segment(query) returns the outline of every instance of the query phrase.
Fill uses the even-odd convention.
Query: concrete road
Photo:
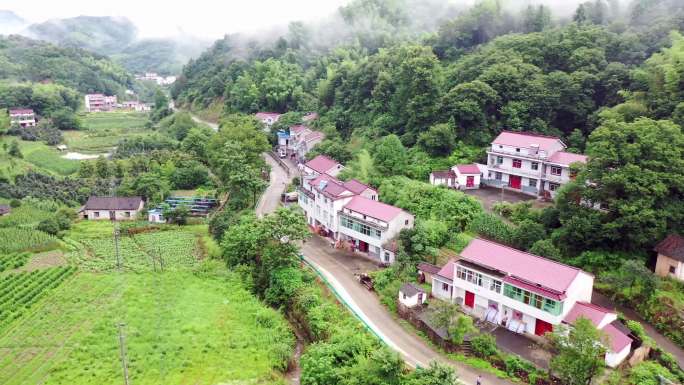
[[[411,331],[405,329],[380,302],[377,296],[358,283],[353,273],[374,269],[374,265],[368,261],[350,256],[342,251],[331,248],[326,239],[314,236],[302,245],[302,253],[306,261],[321,273],[336,291],[346,305],[381,339],[391,348],[399,353],[410,366],[428,367],[431,361],[437,360],[455,367],[462,383],[470,385],[476,383],[477,377],[482,375],[482,385],[508,385],[513,383],[506,380],[499,379],[491,374],[480,372],[464,364],[449,360]],[[280,195],[291,178],[278,162],[268,155],[264,155],[271,168],[271,182],[260,200],[256,210],[259,217],[275,210],[279,206]],[[291,170],[289,175],[296,176],[296,170]]]
[[[482,375],[482,385],[502,385],[514,384],[509,381],[500,379],[490,374],[480,372],[464,364],[449,360],[419,337],[415,333],[404,328],[389,312],[380,302],[377,296],[358,283],[353,275],[358,269],[359,262],[349,263],[344,258],[351,258],[343,252],[331,248],[326,239],[315,236],[303,243],[302,250],[305,260],[314,266],[327,280],[350,309],[369,326],[371,330],[391,348],[399,353],[410,367],[426,367],[434,360],[451,365],[456,368],[460,381],[466,384],[475,384],[478,375]]]
[[[266,214],[274,211],[280,206],[281,195],[285,190],[291,179],[287,172],[281,167],[279,163],[268,154],[264,153],[263,156],[265,160],[271,168],[269,184],[267,188],[261,196],[255,210],[258,217],[261,218]]]

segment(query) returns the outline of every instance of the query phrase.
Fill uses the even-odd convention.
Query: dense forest
[[[253,113],[257,111],[320,111],[320,126],[331,134],[318,150],[345,161],[362,147],[361,159],[370,152],[371,160],[381,164],[384,151],[394,154],[406,153],[405,160],[393,156],[387,168],[377,163],[381,175],[401,174],[424,181],[435,166],[447,166],[452,159],[483,160],[481,148],[502,130],[526,131],[561,136],[573,151],[596,155],[580,179],[600,180],[599,162],[605,171],[606,162],[629,163],[629,159],[604,159],[602,135],[590,136],[598,127],[616,125],[621,127],[646,126],[656,134],[666,127],[682,123],[684,69],[681,64],[684,22],[684,4],[676,0],[634,1],[628,5],[596,0],[580,4],[570,18],[556,18],[550,8],[541,5],[512,10],[499,1],[484,0],[465,10],[452,10],[456,16],[431,27],[407,21],[413,1],[356,1],[338,11],[345,23],[339,34],[347,38],[324,50],[318,43],[315,27],[293,22],[286,34],[269,43],[250,43],[230,35],[216,42],[211,49],[187,65],[171,93],[178,103],[198,110],[220,103],[226,113]],[[576,232],[558,231],[557,245],[574,249],[590,245],[641,252],[669,231],[682,228],[681,187],[673,182],[652,201],[639,203],[657,213],[647,226],[655,230],[644,233],[623,210],[636,202],[623,190],[629,182],[605,181],[604,189],[588,190],[578,185],[586,201],[601,202],[616,209],[606,213],[592,212],[592,226],[580,226],[594,238]],[[577,215],[586,215],[585,207],[563,206],[561,218],[569,225]],[[682,134],[676,130],[663,153],[682,151],[675,146]],[[357,28],[360,20],[371,21],[372,28]],[[672,164],[673,176],[681,174],[673,159]],[[353,138],[345,146],[338,138]],[[616,235],[627,235],[628,242]],[[652,172],[666,174],[661,168]]]
[[[52,44],[15,35],[5,37],[0,36],[0,79],[19,82],[51,82],[72,88],[82,93],[100,92],[110,94],[122,93],[126,88],[132,88],[133,82],[132,76],[121,67],[113,63],[109,58],[77,48],[65,48],[56,46]]]

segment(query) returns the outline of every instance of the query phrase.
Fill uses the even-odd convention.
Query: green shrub
[[[486,238],[491,239],[506,244],[511,244],[513,236],[513,228],[509,225],[505,223],[498,217],[492,214],[487,213],[483,213],[474,217],[470,224],[469,229],[474,232]]]
[[[491,356],[497,353],[496,339],[490,334],[485,333],[481,333],[471,339],[471,346],[474,353],[478,356],[484,358]]]
[[[644,361],[631,369],[628,379],[630,384],[635,385],[658,385],[663,384],[659,377],[663,377],[670,381],[674,381],[675,379],[673,375],[667,369],[655,362],[651,361]]]

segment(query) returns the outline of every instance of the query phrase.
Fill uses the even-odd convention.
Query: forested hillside
[[[126,89],[132,87],[133,81],[132,76],[121,67],[115,64],[108,58],[77,48],[65,48],[56,46],[52,44],[15,35],[6,37],[0,36],[0,79],[19,82],[31,82],[56,83],[85,93],[98,92],[110,94],[122,93]]]
[[[187,62],[190,58],[198,56],[209,43],[199,39],[187,37],[148,39],[139,39],[137,27],[129,20],[123,17],[78,16],[73,18],[59,19],[52,19],[45,22],[31,25],[24,32],[29,36],[65,47],[82,48],[103,55],[111,56],[113,60],[131,72],[142,73],[149,71],[165,74],[173,74],[179,72],[183,64]]]

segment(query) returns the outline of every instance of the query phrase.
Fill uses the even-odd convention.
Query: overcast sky
[[[182,32],[205,38],[218,38],[227,33],[262,30],[277,25],[284,25],[291,21],[297,20],[308,21],[331,14],[340,6],[347,3],[351,0],[168,0],[164,1],[140,0],[121,0],[109,1],[87,0],[0,0],[0,9],[10,10],[30,22],[40,22],[52,18],[64,18],[82,15],[97,16],[125,16],[138,26],[140,37],[156,37],[172,35]]]

